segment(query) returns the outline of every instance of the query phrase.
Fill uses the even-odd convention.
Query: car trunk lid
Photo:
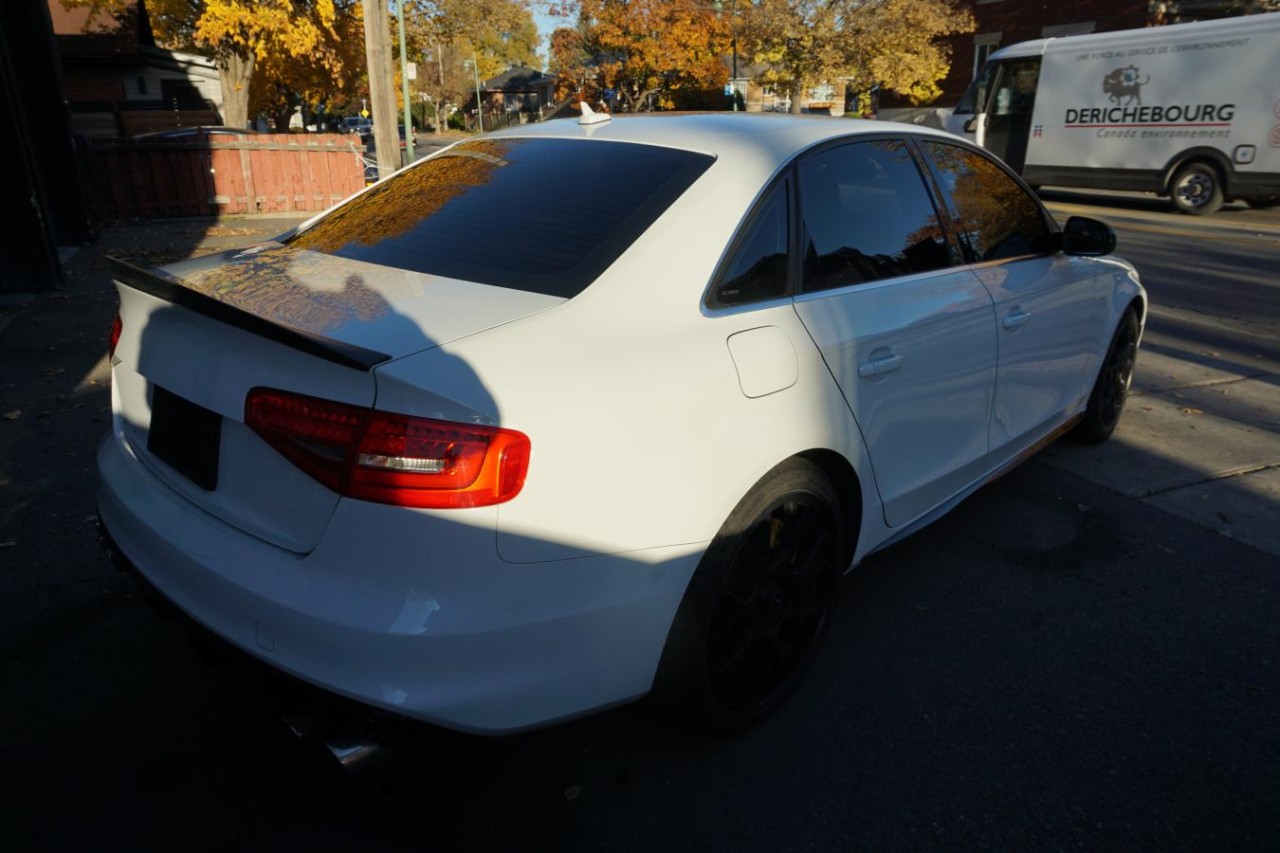
[[[290,551],[307,553],[316,545],[340,497],[293,465],[244,424],[245,399],[254,387],[269,387],[362,407],[374,407],[377,395],[375,366],[526,316],[563,302],[560,298],[446,279],[270,244],[258,248],[188,261],[151,272],[117,262],[114,268],[121,304],[122,333],[113,358],[113,406],[118,426],[135,458],[167,486],[224,523]]]

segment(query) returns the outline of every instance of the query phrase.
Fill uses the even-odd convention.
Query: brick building
[[[183,126],[221,124],[221,86],[216,65],[206,57],[156,47],[144,3],[136,0],[115,16],[92,16],[87,8],[65,8],[59,0],[47,0],[62,69],[63,85],[75,133],[90,139],[128,137],[141,132]]]

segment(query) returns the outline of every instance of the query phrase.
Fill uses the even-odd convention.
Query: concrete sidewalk
[[[1103,445],[1087,447],[1060,440],[1039,457],[1089,480],[1270,553],[1280,556],[1280,518],[1275,509],[1280,503],[1280,365],[1245,346],[1193,349],[1185,340],[1148,328],[1139,354],[1132,393],[1116,434]],[[1155,305],[1152,316],[1162,311]]]

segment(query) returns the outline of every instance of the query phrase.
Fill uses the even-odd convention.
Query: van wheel
[[[1276,196],[1270,197],[1253,198],[1246,200],[1250,207],[1262,210],[1271,209],[1280,205],[1280,197]]]
[[[826,635],[847,556],[838,493],[823,470],[808,460],[793,458],[777,466],[751,489],[727,519],[697,568],[675,617],[654,684],[654,700],[695,727],[722,732],[741,731],[769,717],[794,692]]]
[[[1224,201],[1224,195],[1221,178],[1214,167],[1205,163],[1195,162],[1186,165],[1179,170],[1172,183],[1171,199],[1175,208],[1181,212],[1193,215],[1204,215],[1213,213],[1220,209]]]

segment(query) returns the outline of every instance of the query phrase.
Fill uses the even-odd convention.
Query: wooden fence
[[[359,137],[336,134],[262,134],[236,138],[202,136],[192,141],[95,143],[91,156],[90,170],[96,214],[103,220],[197,216],[243,213],[319,212],[366,186]]]

